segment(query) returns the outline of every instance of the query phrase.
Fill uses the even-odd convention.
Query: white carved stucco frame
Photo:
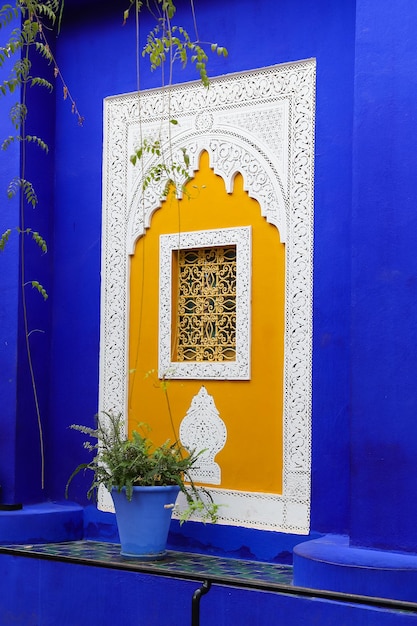
[[[214,488],[210,489],[215,501],[222,505],[218,523],[302,534],[308,533],[310,524],[312,315],[314,121],[315,107],[315,59],[310,59],[213,79],[207,91],[197,82],[173,86],[169,97],[170,115],[180,123],[171,129],[171,147],[174,155],[185,147],[190,158],[191,173],[198,169],[202,150],[208,151],[211,169],[223,178],[227,191],[231,193],[235,174],[242,173],[245,191],[259,202],[262,215],[278,229],[281,241],[286,243],[283,447],[283,494],[244,492]],[[142,193],[140,170],[132,167],[128,159],[142,136],[155,137],[167,110],[167,92],[162,89],[135,94],[128,94],[107,98],[104,103],[103,206],[100,367],[99,411],[127,411],[129,290],[130,257],[138,239],[150,225],[152,215],[160,206],[162,189],[152,184]],[[109,495],[103,491],[98,498],[102,510],[113,510]],[[153,164],[150,159],[144,163],[145,169]],[[139,111],[142,122],[139,129]]]
[[[160,378],[175,379],[192,378],[201,380],[205,379],[250,380],[250,330],[251,280],[251,226],[244,227],[179,233],[160,235],[159,302],[159,362],[158,369]],[[172,251],[182,249],[224,246],[236,245],[236,358],[232,361],[172,361],[172,288]]]

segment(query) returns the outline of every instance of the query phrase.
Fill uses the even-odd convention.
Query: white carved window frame
[[[251,293],[251,227],[245,227],[166,234],[160,236],[159,301],[159,378],[179,379],[183,378],[243,380],[250,380],[250,315]],[[191,361],[182,362],[172,361],[172,300],[172,267],[174,250],[224,246],[236,245],[236,359],[232,361],[205,361],[201,362]]]
[[[213,79],[207,91],[196,82],[175,86],[170,90],[169,101],[170,113],[179,123],[171,129],[170,149],[181,158],[181,149],[185,148],[190,158],[190,176],[198,169],[201,152],[208,151],[211,169],[223,178],[227,192],[232,192],[234,175],[242,173],[245,191],[259,202],[261,212],[267,221],[276,226],[286,250],[283,441],[283,493],[256,493],[213,488],[209,491],[221,507],[218,523],[307,535],[310,525],[312,323],[314,135],[316,60],[310,59]],[[156,136],[168,109],[166,90],[158,89],[139,94],[135,93],[105,98],[104,105],[102,263],[99,411],[121,411],[127,415],[130,257],[133,253],[137,239],[150,227],[152,214],[161,206],[162,188],[151,184],[143,194],[139,168],[133,168],[129,159],[141,133],[148,137]],[[101,510],[113,510],[110,495],[103,490],[98,498]],[[153,166],[151,156],[144,166]],[[139,132],[139,110],[142,122]]]

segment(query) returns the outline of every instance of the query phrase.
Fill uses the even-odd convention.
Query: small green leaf
[[[11,233],[11,229],[8,229],[1,235],[0,240],[0,251],[3,251],[7,242],[9,238]]]
[[[186,166],[188,167],[190,163],[190,159],[188,154],[186,150],[186,148],[182,147],[181,150],[183,155],[183,159]]]
[[[35,281],[31,281],[32,288],[36,289],[42,296],[46,302],[48,295],[46,291],[43,287],[39,282],[34,280]]]
[[[46,242],[42,236],[36,231],[32,231],[32,237],[33,239],[41,249],[43,253],[47,253],[47,246]],[[27,229],[27,232],[30,232],[30,229]]]

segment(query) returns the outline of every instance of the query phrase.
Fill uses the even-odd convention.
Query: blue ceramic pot
[[[180,488],[175,486],[134,487],[131,501],[127,500],[125,487],[120,493],[115,489],[112,490],[112,497],[114,502],[121,546],[121,556],[128,558],[139,558],[143,560],[162,559],[166,551],[166,546],[172,512],[172,506],[175,502]]]

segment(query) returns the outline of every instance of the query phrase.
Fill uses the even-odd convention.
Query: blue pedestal
[[[18,544],[60,542],[74,540],[79,540],[83,538],[83,508],[77,505],[68,503],[43,503],[25,506],[21,510],[9,511],[0,511],[0,544]]]
[[[349,593],[417,602],[417,555],[369,549],[351,546],[347,536],[327,535],[322,538],[297,545],[294,549],[294,584],[298,586],[344,592]]]

